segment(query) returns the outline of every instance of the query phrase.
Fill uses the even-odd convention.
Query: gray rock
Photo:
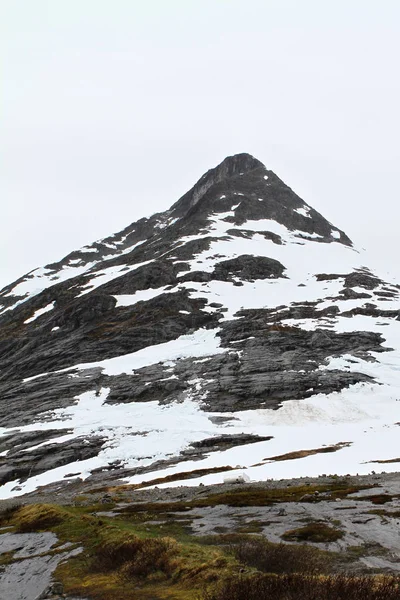
[[[43,419],[52,420],[52,411],[73,405],[80,394],[105,387],[110,388],[107,403],[156,402],[162,404],[183,401],[189,392],[204,410],[215,413],[267,408],[277,409],[285,401],[306,398],[318,393],[330,393],[360,382],[372,380],[362,373],[320,369],[330,358],[347,354],[374,361],[371,353],[384,352],[382,336],[372,332],[337,333],[330,331],[331,321],[341,311],[334,301],[345,298],[395,297],[399,288],[386,285],[366,269],[344,274],[317,274],[318,281],[343,280],[343,290],[321,311],[317,302],[299,302],[270,309],[242,309],[233,320],[227,320],[223,301],[209,304],[199,284],[214,280],[233,282],[236,287],[255,280],[285,278],[286,266],[273,258],[245,254],[227,259],[223,255],[212,270],[191,272],[189,264],[199,253],[210,248],[215,239],[208,226],[214,215],[228,212],[226,238],[263,236],[274,248],[284,242],[280,236],[268,230],[259,232],[237,228],[249,220],[274,220],[293,232],[295,244],[317,235],[318,243],[352,245],[345,233],[338,230],[338,238],[332,239],[332,225],[319,213],[307,205],[271,171],[250,155],[241,154],[228,158],[206,174],[168,210],[133,223],[122,231],[84,249],[73,252],[60,261],[47,265],[49,276],[54,278],[54,284],[23,302],[23,296],[12,296],[15,285],[32,278],[30,273],[0,291],[0,309],[11,307],[18,299],[22,302],[0,316],[0,427],[15,428]],[[0,483],[28,478],[63,465],[97,456],[105,441],[99,436],[57,444],[54,439],[68,431],[23,433],[16,431],[0,440],[0,452],[7,452],[0,460]],[[190,359],[177,360],[173,366],[155,364],[119,376],[107,376],[99,367],[61,372],[83,363],[92,363],[174,340],[201,328],[219,328],[221,345],[227,353],[211,356],[205,363]],[[169,459],[168,464],[199,457],[205,452],[253,441],[239,435],[206,440]],[[114,296],[161,288],[165,291],[152,299],[127,306],[118,306]],[[349,317],[355,314],[400,319],[400,311],[380,310],[372,302],[342,314]],[[84,274],[59,282],[58,273],[73,260],[89,267]],[[319,319],[322,325],[314,332],[284,325],[284,319]],[[125,472],[116,463],[94,473],[94,478],[103,479]],[[115,267],[116,277],[91,290],[100,271]],[[53,302],[54,308],[30,322],[31,315]],[[135,472],[161,468],[167,461],[160,461]],[[202,381],[201,393],[190,383],[194,378]],[[305,207],[309,210],[307,218],[296,210]],[[191,297],[190,281],[197,293]],[[366,292],[355,291],[353,287],[362,287]]]
[[[52,574],[60,562],[81,552],[80,548],[67,552],[59,553],[54,555],[48,554],[57,541],[57,537],[50,532],[34,533],[20,534],[6,533],[0,534],[0,553],[14,551],[14,558],[21,559],[4,566],[0,576],[0,598],[7,600],[41,600],[59,593],[60,584],[56,584],[56,590],[50,585]]]

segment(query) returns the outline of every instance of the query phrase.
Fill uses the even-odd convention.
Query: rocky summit
[[[279,177],[247,153],[230,157],[203,175],[195,185],[167,211],[137,221],[120,232],[70,253],[63,259],[30,272],[0,291],[0,499],[31,493],[45,485],[54,490],[85,480],[95,483],[121,481],[132,484],[191,485],[221,483],[224,477],[248,477],[256,481],[286,477],[355,474],[399,470],[398,440],[400,415],[400,286],[387,283],[368,269],[349,237],[296,195]]]

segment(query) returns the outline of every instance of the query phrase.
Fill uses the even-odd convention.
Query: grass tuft
[[[277,544],[272,543],[261,537],[252,536],[231,546],[231,551],[237,560],[241,563],[267,573],[284,574],[300,573],[307,574],[318,574],[330,572],[331,561],[328,553],[306,545],[290,545],[282,543]]]
[[[100,541],[95,549],[92,560],[91,569],[96,572],[105,572],[114,571],[122,568],[121,573],[124,579],[140,578],[144,578],[152,573],[161,572],[165,574],[171,574],[173,567],[173,563],[172,558],[178,553],[179,547],[176,541],[171,538],[148,538],[142,539],[134,535],[122,535],[120,534],[116,537]]]
[[[364,496],[357,498],[357,500],[369,501],[373,504],[377,505],[381,505],[392,501],[393,499],[392,495],[386,494],[374,494],[376,495]]]
[[[286,532],[281,536],[283,540],[292,541],[296,541],[320,543],[324,543],[334,542],[343,537],[343,532],[335,528],[329,526],[323,523],[311,523],[306,526],[290,530]]]
[[[20,509],[22,505],[19,501],[10,501],[2,502],[0,506],[0,525],[4,525],[8,524],[19,509]]]
[[[40,504],[36,505],[28,505],[21,508],[16,511],[13,518],[17,531],[22,533],[27,532],[32,532],[50,529],[68,519],[68,512],[59,506],[47,504]]]
[[[223,581],[213,591],[205,591],[200,600],[400,600],[400,578],[388,576],[380,578],[364,577],[349,577],[345,575],[333,575],[326,577],[313,577],[295,574],[291,575],[274,576],[257,574],[248,574],[250,575],[231,577]]]
[[[296,574],[276,576],[257,574],[245,574],[245,575],[231,577],[221,582],[217,587],[210,591],[204,591],[201,600],[400,600],[400,578],[389,576],[375,579],[371,577],[350,577],[343,575],[337,575],[325,577],[315,577]]]

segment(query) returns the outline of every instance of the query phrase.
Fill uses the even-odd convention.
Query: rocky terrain
[[[60,261],[32,271],[0,291],[0,553],[1,581],[7,600],[85,597],[80,581],[86,581],[88,598],[128,598],[122,573],[111,575],[119,596],[105,576],[95,579],[86,568],[111,531],[132,535],[163,534],[199,547],[196,551],[208,565],[219,560],[228,574],[239,567],[217,553],[212,559],[202,545],[206,537],[225,548],[227,535],[259,535],[275,544],[305,542],[331,552],[336,572],[350,568],[354,573],[399,571],[398,530],[400,488],[397,474],[400,383],[400,289],[369,270],[348,236],[299,198],[284,182],[249,154],[230,156],[204,176],[167,211],[137,221],[118,233],[73,252]],[[150,582],[140,593],[143,598],[193,598],[187,591],[174,595]],[[201,580],[181,582],[182,572],[198,573],[199,565],[182,550],[185,565],[176,576],[185,589],[197,590]],[[222,482],[243,473],[253,481],[243,487]]]
[[[368,473],[371,461],[394,461],[374,469],[396,470],[392,444],[397,435],[397,408],[400,325],[399,286],[387,284],[363,264],[347,235],[332,225],[255,158],[245,154],[229,157],[205,175],[167,211],[140,220],[119,233],[69,254],[63,260],[32,271],[0,292],[0,498],[20,495],[52,482],[110,474],[134,483],[181,472],[183,482],[191,471],[202,469],[205,474],[192,482],[214,483],[222,479],[211,474],[216,467],[245,468],[253,479],[335,472]],[[286,461],[284,470],[271,465],[269,458],[329,446],[337,450],[316,463],[315,453]]]
[[[262,482],[242,485],[223,484],[208,486],[161,488],[154,486],[147,488],[120,485],[107,490],[84,483],[65,482],[60,486],[54,485],[28,495],[16,502],[8,500],[0,503],[0,515],[27,507],[45,507],[51,514],[53,506],[71,507],[80,514],[90,514],[92,519],[101,519],[101,527],[132,527],[151,534],[167,535],[201,544],[208,543],[225,545],[263,536],[273,544],[306,544],[328,554],[335,572],[349,572],[357,576],[369,573],[398,573],[400,569],[399,536],[400,502],[400,480],[397,474],[375,474],[370,476],[305,478]],[[56,571],[57,567],[74,557],[85,565],[85,549],[74,540],[66,542],[51,531],[51,520],[37,523],[38,532],[33,526],[16,533],[12,520],[0,527],[0,557],[4,557],[0,575],[0,589],[7,600],[46,600],[51,599],[86,600],[83,596],[69,595],[69,571]],[[99,598],[115,598],[103,589]],[[171,597],[178,598],[179,591],[174,590]],[[155,599],[165,596],[151,595]]]

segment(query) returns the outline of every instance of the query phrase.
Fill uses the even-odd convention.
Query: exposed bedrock
[[[41,420],[51,420],[53,416],[50,411],[70,406],[76,402],[76,397],[87,391],[97,389],[101,370],[97,369],[87,369],[79,377],[79,372],[71,374],[61,373],[55,373],[36,378],[30,381],[13,380],[0,382],[0,396],[3,400],[0,404],[0,427],[16,427],[32,423],[38,414],[42,414]],[[47,411],[48,415],[42,415]]]
[[[282,277],[284,272],[285,268],[280,262],[271,258],[247,255],[242,255],[236,258],[222,261],[217,264],[213,273],[213,279],[228,281],[232,280],[232,277],[238,277],[242,280],[248,281],[257,279],[276,278]]]
[[[231,349],[227,353],[213,356],[204,362],[188,359],[179,360],[173,368],[154,365],[136,370],[133,376],[120,375],[104,385],[113,385],[106,402],[158,401],[162,403],[184,399],[190,387],[189,380],[198,378],[202,379],[201,394],[201,406],[208,411],[231,411],[258,408],[276,408],[285,400],[306,398],[316,393],[328,393],[340,390],[358,382],[371,381],[369,377],[360,373],[335,370],[322,370],[317,367],[326,365],[328,357],[349,353],[359,358],[370,359],[369,351],[382,351],[380,334],[360,332],[338,334],[321,330],[313,332],[291,327],[277,326],[266,324],[263,319],[263,310],[258,318],[249,318],[245,322],[240,319],[229,322],[223,326],[220,334],[223,346]]]
[[[212,272],[194,271],[186,273],[179,277],[179,282],[208,282],[213,280],[231,282],[260,280],[271,278],[276,279],[284,276],[285,267],[277,260],[266,257],[247,255],[242,255],[235,258],[226,260],[221,260],[217,264]]]
[[[216,326],[220,314],[205,312],[201,309],[208,303],[205,299],[190,299],[187,289],[171,294],[165,293],[145,302],[138,302],[132,306],[120,307],[114,310],[107,310],[107,306],[115,306],[115,299],[105,295],[88,296],[84,303],[78,302],[71,303],[65,311],[51,316],[43,323],[43,330],[22,328],[17,334],[0,341],[0,358],[2,365],[0,381],[30,377],[38,374],[70,367],[77,364],[97,361],[137,351],[145,347],[169,341],[198,328]],[[61,329],[48,333],[55,325]],[[112,300],[109,304],[107,298]]]
[[[59,443],[48,443],[27,451],[21,448],[17,447],[9,451],[6,457],[0,457],[0,485],[18,479],[22,482],[31,477],[45,472],[58,467],[97,456],[104,442],[102,438],[98,436],[77,438]],[[60,431],[60,437],[65,432]]]
[[[228,158],[207,173],[168,210],[132,224],[120,232],[78,250],[44,268],[29,273],[0,292],[0,427],[16,428],[0,439],[0,483],[20,479],[98,455],[106,440],[112,440],[113,426],[93,421],[98,437],[82,438],[78,420],[62,410],[75,405],[82,393],[110,389],[99,398],[109,404],[195,402],[215,425],[235,418],[235,411],[279,407],[285,402],[338,391],[360,382],[378,382],[358,371],[358,361],[375,361],[385,351],[383,335],[367,331],[334,332],[346,317],[362,315],[371,319],[353,319],[356,327],[374,330],[400,317],[397,301],[399,288],[382,281],[361,265],[348,237],[302,200],[271,171],[247,153]],[[173,455],[159,453],[158,467],[239,445],[261,441],[238,434],[235,439],[211,428],[219,436],[198,442]],[[121,357],[123,365],[120,375],[109,375],[101,361]],[[105,469],[123,468],[127,455],[115,455]],[[137,463],[137,473],[157,468],[146,453],[145,465]],[[191,335],[201,329],[218,330],[216,341],[210,332]],[[274,304],[276,296],[283,305],[260,309],[251,307]],[[154,347],[183,337],[190,336],[159,350]],[[136,430],[136,423],[127,424],[133,435],[147,434]],[[289,281],[294,256],[296,267],[295,280]],[[125,356],[151,347],[138,358]],[[338,369],[329,359],[343,356]],[[110,406],[103,408],[106,415],[120,411]],[[72,435],[61,443],[55,441],[58,435]],[[82,401],[97,404],[91,393]],[[27,424],[38,431],[17,431]],[[43,430],[54,419],[53,430]],[[232,316],[232,307],[244,307]],[[164,357],[166,361],[147,364]]]

